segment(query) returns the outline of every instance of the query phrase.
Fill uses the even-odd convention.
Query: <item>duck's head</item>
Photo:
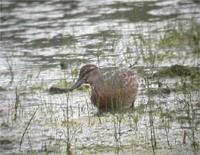
[[[86,64],[88,65],[84,65],[80,70],[79,77],[75,83],[70,89],[70,91],[71,91],[78,88],[84,83],[92,84],[97,80],[98,76],[98,67],[96,65],[90,64]]]

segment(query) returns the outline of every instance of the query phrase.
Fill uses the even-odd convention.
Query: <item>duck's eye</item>
[[[88,76],[84,76],[84,81],[87,82],[88,82]]]

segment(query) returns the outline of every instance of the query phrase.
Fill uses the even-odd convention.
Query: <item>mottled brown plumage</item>
[[[83,66],[80,71],[78,80],[76,82],[69,90],[71,91],[81,86],[81,84],[86,83],[90,84],[91,88],[91,100],[94,105],[98,107],[100,111],[110,111],[118,109],[124,109],[132,107],[134,103],[137,94],[138,88],[138,83],[137,78],[134,72],[130,70],[123,70],[115,69],[105,72],[104,73],[102,69],[100,69],[95,65],[90,64]]]

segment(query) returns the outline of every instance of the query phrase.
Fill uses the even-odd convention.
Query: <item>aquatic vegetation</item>
[[[7,89],[3,87],[0,87],[0,92],[8,91],[7,90]]]
[[[75,36],[71,35],[64,37],[64,41],[63,39],[64,44],[68,46],[72,46],[75,45],[76,41],[77,43],[77,38],[76,40]]]
[[[34,113],[33,113],[26,126],[23,132],[20,140],[20,142],[19,146],[20,144],[19,149],[19,153],[21,151],[21,147],[23,142],[24,137],[28,129],[31,124],[32,120],[33,120],[38,109],[36,109]]]
[[[64,61],[60,62],[60,65],[61,69],[67,69],[68,67],[68,63]]]
[[[200,100],[196,105],[199,109],[200,107]]]
[[[31,44],[31,47],[36,48],[46,48],[55,46],[59,47],[57,46],[66,46],[64,45],[70,46],[68,47],[74,46],[77,41],[78,40],[74,37],[76,36],[70,35],[64,36],[61,34],[57,34],[59,35],[52,37],[54,38],[50,38],[46,39],[47,38],[38,39],[34,40]]]
[[[0,143],[1,147],[2,147],[7,144],[11,144],[16,142],[18,140],[14,137],[9,137],[3,136],[5,137],[1,136],[0,139]]]
[[[186,45],[192,47],[198,47],[198,46],[200,42],[200,30],[198,22],[197,22],[194,17],[193,19],[190,19],[189,25],[181,22],[176,23],[176,25],[169,26],[168,28],[168,32],[163,35],[160,39],[160,41],[158,45],[163,48],[163,47],[186,46]],[[189,26],[184,26],[187,25]]]
[[[165,94],[170,94],[172,90],[173,89],[167,88],[149,88],[146,93],[152,95]]]
[[[63,89],[68,88],[72,85],[72,82],[68,82],[64,80],[58,82],[57,83],[52,85],[51,88],[59,88]]]
[[[177,76],[186,77],[188,76],[193,79],[195,78],[199,78],[200,76],[200,68],[198,67],[192,67],[184,66],[176,64],[177,65],[172,65],[172,66],[161,69],[157,72],[154,74],[152,75],[155,77],[175,77]]]
[[[27,92],[29,89],[32,93],[37,91],[38,90],[45,90],[45,86],[46,87],[44,84],[40,83],[37,84],[27,88]]]
[[[66,89],[71,88],[71,87],[73,84],[73,82],[61,81],[57,82],[57,83],[52,85],[50,88],[50,93],[52,91],[53,93],[54,88],[56,91],[56,89],[60,90],[58,89],[62,90]],[[77,89],[77,90],[84,91],[89,89],[90,87],[88,84],[84,84],[82,85],[78,88]]]
[[[72,75],[76,77],[78,77],[79,73],[79,69],[78,68],[74,68],[71,72]]]
[[[8,128],[10,126],[5,122],[4,122],[0,124],[0,127],[3,128]],[[1,109],[0,112],[0,117],[3,116],[1,112]]]
[[[14,110],[14,117],[13,119],[15,122],[18,116],[18,110],[21,103],[20,101],[20,97],[18,92],[18,88],[16,86],[15,91],[15,99],[14,108],[15,112]]]
[[[10,82],[8,83],[12,84],[14,80],[15,76],[13,66],[14,68],[13,56],[11,55],[7,55],[9,54],[5,55],[5,60],[7,64],[7,69],[9,73],[10,77]]]

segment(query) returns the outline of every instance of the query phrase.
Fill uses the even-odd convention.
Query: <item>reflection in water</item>
[[[71,1],[67,0],[33,1],[7,0],[9,1],[1,1],[0,28],[1,37],[0,42],[0,121],[0,154],[14,154],[19,152],[20,139],[24,133],[21,145],[21,151],[25,153],[52,154],[70,153],[79,154],[113,154],[146,154],[150,152],[157,154],[198,154],[200,139],[199,125],[200,103],[198,71],[194,70],[191,66],[199,67],[199,47],[198,39],[199,29],[192,25],[192,30],[183,34],[182,29],[190,29],[191,17],[195,17],[197,25],[199,22],[200,10],[198,1],[192,0],[166,0],[162,1],[152,0],[124,0],[98,0],[94,1],[84,0]],[[138,71],[141,76],[140,87],[140,92],[136,101],[136,108],[134,112],[119,114],[104,114],[100,116],[96,116],[97,109],[90,104],[90,91],[84,87],[82,89],[69,94],[51,94],[47,91],[51,85],[61,82],[73,82],[77,78],[78,68],[85,63],[93,63],[108,69],[115,67],[125,67],[130,66]],[[176,63],[190,67],[185,70],[165,66],[175,66]],[[65,69],[61,69],[61,64],[65,64]],[[178,47],[179,43],[185,46]],[[178,22],[184,22],[181,26]],[[190,40],[184,38],[190,36]],[[37,113],[33,115],[37,108]]]

